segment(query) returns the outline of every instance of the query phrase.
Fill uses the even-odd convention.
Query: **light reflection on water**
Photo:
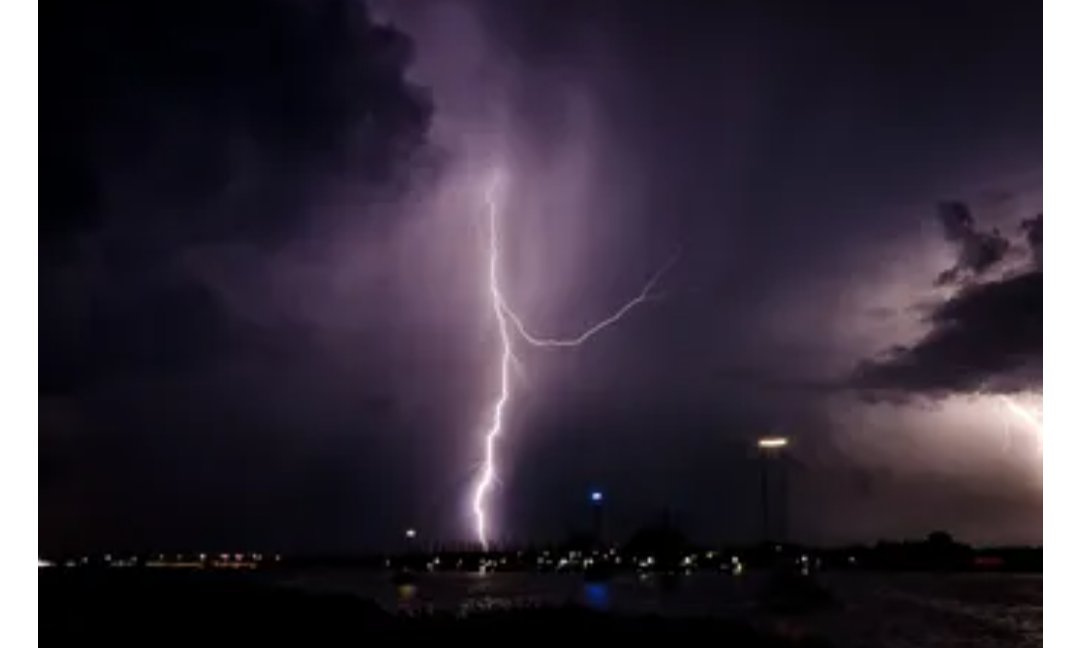
[[[821,580],[841,600],[840,608],[800,619],[799,623],[812,632],[830,637],[839,645],[916,646],[923,648],[979,645],[988,648],[1021,648],[1042,646],[1042,582],[1039,576],[954,575],[825,575]],[[676,587],[666,587],[655,578],[621,577],[606,583],[584,583],[579,576],[554,574],[424,574],[415,585],[394,585],[389,576],[343,572],[298,575],[290,581],[304,588],[350,592],[376,601],[387,609],[404,611],[441,610],[463,613],[479,610],[573,603],[607,611],[672,615],[754,615],[756,597],[763,583],[754,575],[695,575],[681,579]]]
[[[610,608],[610,589],[608,583],[593,582],[595,583],[586,583],[584,587],[584,602],[590,607],[602,611],[608,611]]]

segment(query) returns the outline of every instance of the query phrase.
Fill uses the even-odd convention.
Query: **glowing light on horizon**
[[[529,332],[522,319],[511,308],[504,293],[500,273],[500,203],[504,186],[503,174],[497,169],[483,192],[488,218],[488,289],[492,313],[496,321],[501,348],[499,362],[499,389],[492,407],[491,422],[483,436],[483,456],[480,473],[472,495],[472,509],[476,539],[485,550],[489,545],[490,534],[487,499],[498,477],[496,443],[504,431],[504,414],[512,396],[511,368],[519,362],[514,352],[513,333],[526,343],[540,348],[566,348],[580,346],[599,333],[621,320],[634,309],[654,296],[652,292],[658,282],[676,261],[675,256],[650,278],[638,295],[593,326],[576,336],[565,338],[552,338],[540,337]]]

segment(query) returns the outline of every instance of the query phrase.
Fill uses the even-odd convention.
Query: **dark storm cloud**
[[[967,394],[983,390],[1006,392],[1021,391],[1041,384],[1042,358],[1042,271],[1030,271],[1002,280],[967,288],[933,309],[927,318],[931,330],[915,344],[894,349],[882,359],[864,364],[858,369],[856,381],[861,388],[929,395]]]
[[[1042,268],[1043,236],[1043,216],[1040,214],[1035,217],[1022,222],[1021,229],[1023,232],[1032,256],[1032,262],[1038,267]]]
[[[940,285],[956,283],[971,277],[978,277],[1000,263],[1009,251],[1009,241],[998,231],[981,231],[976,228],[975,221],[970,209],[965,203],[949,202],[939,206],[939,218],[943,226],[946,240],[957,246],[959,255],[956,265],[942,273],[937,280]]]
[[[855,381],[859,388],[872,392],[940,396],[975,393],[979,391],[1006,392],[1022,391],[1041,384],[1042,360],[1042,324],[1041,215],[1021,224],[1031,256],[1023,270],[1010,272],[1003,278],[979,282],[979,278],[1002,263],[1010,246],[998,231],[981,232],[967,207],[959,202],[943,205],[939,213],[946,240],[956,246],[958,257],[956,264],[938,278],[938,284],[960,284],[960,289],[954,295],[932,306],[923,319],[929,330],[913,345],[896,347],[879,359],[862,363],[857,370]]]
[[[398,31],[372,25],[362,3],[333,0],[300,3],[284,1],[66,2],[58,0],[44,4],[43,49],[47,52],[43,86],[42,149],[42,391],[72,391],[113,373],[168,371],[190,365],[240,339],[218,296],[177,267],[179,254],[194,245],[230,241],[272,246],[310,225],[305,209],[325,176],[347,172],[352,182],[380,186],[395,180],[420,151],[432,108],[421,91],[405,81],[404,71],[411,58],[411,42]]]
[[[433,107],[425,92],[404,79],[413,44],[403,33],[372,23],[362,2],[347,0],[167,0],[163,2],[49,0],[42,7],[42,82],[40,254],[40,366],[43,544],[47,547],[186,545],[232,541],[267,543],[289,533],[267,509],[322,511],[332,525],[352,518],[328,492],[343,479],[377,494],[381,465],[408,465],[392,457],[394,450],[372,445],[363,451],[364,467],[310,438],[299,444],[296,431],[316,428],[324,437],[345,432],[367,440],[392,409],[372,377],[359,389],[353,367],[320,367],[302,326],[243,311],[217,283],[221,273],[206,258],[250,279],[244,297],[254,304],[277,300],[286,312],[292,306],[267,273],[283,249],[325,234],[326,220],[314,212],[334,179],[347,178],[353,194],[373,198],[350,202],[348,214],[354,232],[393,210],[366,208],[404,190],[429,151],[426,136]]]
[[[42,313],[43,327],[43,343],[40,352],[40,390],[42,394],[71,393],[114,375],[171,373],[195,366],[208,356],[224,353],[231,321],[222,305],[210,290],[189,280],[166,281],[156,277],[149,285],[117,287],[90,297],[92,303],[87,310],[61,312],[47,299]],[[57,291],[66,289],[54,285],[49,290]]]

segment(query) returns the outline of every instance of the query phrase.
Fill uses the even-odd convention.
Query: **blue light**
[[[610,606],[610,590],[607,584],[603,583],[590,583],[585,586],[585,600],[586,604],[594,609],[604,611],[608,610]]]
[[[594,503],[599,503],[603,501],[603,494],[598,491],[593,491],[591,494],[591,501]]]

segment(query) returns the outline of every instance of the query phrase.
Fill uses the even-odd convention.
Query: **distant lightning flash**
[[[493,406],[491,424],[484,433],[484,449],[480,477],[476,484],[472,499],[472,510],[475,522],[475,534],[480,545],[486,550],[489,545],[488,519],[486,506],[487,498],[497,478],[495,445],[504,430],[503,416],[511,397],[511,368],[519,361],[514,353],[512,333],[516,332],[521,339],[534,347],[574,347],[582,345],[595,335],[618,322],[636,307],[654,297],[653,288],[676,261],[674,257],[648,281],[638,295],[598,323],[576,336],[569,338],[543,338],[530,333],[520,317],[511,309],[503,292],[500,270],[500,193],[503,185],[502,174],[496,173],[484,192],[488,221],[488,289],[491,300],[490,305],[497,324],[501,348],[499,367],[499,391]]]
[[[1011,397],[1003,395],[999,395],[999,400],[1008,411],[1031,426],[1037,432],[1040,449],[1043,441],[1043,423],[1040,416]]]

